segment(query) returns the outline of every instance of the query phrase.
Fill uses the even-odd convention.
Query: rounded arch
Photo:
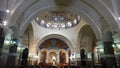
[[[87,46],[88,49],[87,49],[88,51],[92,51],[94,48],[96,44],[96,41],[97,41],[96,37],[94,32],[90,25],[85,25],[81,28],[81,30],[79,31],[79,35],[78,35],[78,42],[80,46],[77,47],[83,48],[83,49],[86,48],[86,45],[90,45],[90,46]],[[90,49],[89,48],[90,48]]]
[[[98,36],[95,36],[99,39],[101,36],[101,34],[100,36],[101,32],[99,28],[98,28],[94,22],[95,21],[91,18],[93,17],[91,17],[86,13],[82,10],[79,10],[79,8],[75,8],[71,7],[67,8],[65,7],[67,10],[72,11],[83,16],[85,17],[83,18],[88,18],[85,20],[89,19],[90,22],[87,24],[90,24],[95,32],[97,34],[94,34]],[[29,16],[26,20],[27,21],[24,21],[20,28],[20,30],[19,34],[22,35],[25,29],[30,22],[41,12],[47,11],[52,9],[56,9],[58,7],[54,6],[48,6],[50,7],[45,7],[36,11]],[[63,8],[64,8],[64,7],[63,6]]]
[[[73,9],[75,8],[66,8],[66,9],[71,11],[76,12],[76,13],[81,15],[84,19],[85,20],[88,20],[90,22],[87,22],[93,29],[98,40],[99,39],[101,38],[101,31],[99,27],[95,24],[93,19],[87,14],[83,11],[82,10],[78,10],[78,8]],[[19,34],[22,35],[24,31],[27,27],[27,24],[28,26],[30,22],[41,12],[47,11],[53,9],[57,7],[53,6],[48,6],[50,7],[46,7],[35,12],[25,21],[24,22],[21,27],[20,30]],[[75,11],[73,11],[73,10],[74,10]],[[85,17],[83,17],[83,16],[84,16]],[[86,18],[87,19],[85,19],[85,18]]]
[[[41,62],[45,63],[47,61],[45,60],[47,57],[47,50],[46,49],[42,49],[39,54],[40,59],[40,63]]]
[[[68,39],[65,37],[61,35],[56,34],[52,34],[47,36],[46,36],[42,39],[40,40],[36,47],[36,52],[38,49],[40,44],[46,40],[51,38],[55,38],[59,39],[63,41],[67,44],[71,51],[72,53],[73,51],[73,46],[69,39]]]
[[[65,49],[60,49],[58,53],[59,53],[59,62],[62,63],[67,63],[67,51],[63,50]]]
[[[87,0],[87,1],[82,0],[82,2],[86,3],[87,5],[93,7],[96,11],[97,12],[103,16],[106,20],[111,28],[112,31],[116,31],[116,32],[120,31],[119,28],[120,30],[120,26],[117,20],[118,20],[116,17],[116,16],[112,11],[109,6],[104,3],[104,1],[99,0],[93,1],[95,2],[91,1]],[[103,10],[100,9],[105,9]],[[100,8],[100,6],[101,6],[101,7]]]
[[[48,57],[48,62],[51,63],[54,61],[57,61],[57,51],[55,50],[50,50],[48,51],[48,55],[47,59]]]
[[[22,36],[20,37],[22,40],[23,45],[28,48],[33,44],[34,37],[34,33],[32,24],[30,23],[25,30]]]
[[[94,20],[88,15],[82,11],[80,11],[84,14],[80,14],[83,16],[81,18],[86,22],[80,26],[82,27],[80,28],[79,29],[78,33],[80,33],[80,32],[83,27],[87,25],[91,27],[93,31],[94,32],[97,39],[98,40],[102,38],[102,32],[100,28],[98,28],[100,27],[96,25]],[[79,35],[78,36],[79,38]]]
[[[39,12],[43,12],[43,11],[50,10],[50,9],[53,9],[53,8],[56,9],[57,8],[56,5],[52,4],[52,2],[50,2],[51,4],[45,5],[45,6],[42,5],[41,6],[39,5],[40,6],[39,9],[35,9],[35,8],[38,8],[38,5],[40,2],[38,2],[38,3],[34,4],[33,5],[29,7],[29,9],[28,10],[26,10],[26,12],[25,12],[26,14],[25,15],[27,15],[27,16],[25,16],[25,20],[22,20],[21,25],[20,25],[20,31],[19,32],[20,35],[22,35],[26,27],[38,15]],[[85,10],[82,10],[82,8],[81,7],[76,7],[76,5],[74,4],[75,6],[72,5],[71,7],[65,7],[66,9],[69,9],[70,11],[81,12],[86,15],[87,17],[91,15],[89,14],[87,12],[85,12]],[[90,12],[93,13],[95,16],[96,17],[97,14],[96,13]],[[86,6],[86,4],[82,4],[83,6]],[[33,8],[34,8],[34,11],[33,11]],[[93,19],[89,17],[90,19]],[[29,14],[27,12],[29,12]],[[37,7],[34,7],[37,6]],[[76,11],[79,10],[79,11]],[[48,5],[50,5],[48,6]],[[73,8],[71,9],[71,8]],[[76,9],[78,9],[76,10]],[[96,12],[94,11],[94,12]],[[77,2],[76,2],[77,3]],[[51,5],[52,4],[52,5]],[[87,7],[88,8],[88,7]],[[75,9],[74,8],[75,8]],[[18,9],[19,10],[19,9]],[[21,12],[22,13],[22,12]],[[20,16],[19,17],[20,17]],[[17,21],[17,20],[16,20]],[[23,22],[23,23],[22,23]],[[99,35],[98,36],[99,36]]]
[[[18,17],[19,18],[23,12],[25,12],[25,9],[27,13],[29,9],[33,9],[34,8],[34,6],[38,6],[36,8],[40,7],[40,9],[39,10],[38,9],[37,10],[35,9],[35,11],[39,11],[43,9],[46,8],[46,7],[49,8],[50,7],[56,6],[53,4],[54,1],[52,0],[49,1],[51,3],[47,5],[44,5],[42,4],[40,5],[39,3],[44,3],[38,0],[38,1],[32,1],[32,0],[30,0],[29,2],[27,2],[27,4],[26,4],[23,2],[23,4],[20,5],[24,5],[25,7],[23,7],[22,8],[20,6],[16,9],[16,11],[13,13],[13,15],[10,20],[11,20],[11,22],[16,22]],[[24,23],[21,28],[21,26],[20,33],[24,32],[24,30],[23,30],[26,27],[24,25],[27,24],[28,22],[31,22],[27,20],[30,20],[31,19],[32,20],[33,18],[31,18],[34,15],[36,14],[36,12],[34,13],[34,12],[30,11],[31,13],[29,13],[29,15],[26,17],[27,21],[22,21]],[[107,14],[110,15],[110,17],[112,17],[114,19],[115,18],[114,15],[110,12],[109,9],[106,7],[106,5],[104,5],[102,2],[95,2],[103,6],[102,8],[106,8],[106,11],[108,11]],[[84,5],[84,7],[87,5],[87,6],[90,6],[91,8],[95,10],[96,9],[91,7],[91,2],[88,1],[88,3],[82,1],[80,1],[86,4]],[[24,9],[19,12],[19,15],[16,15],[20,9]],[[80,10],[84,12],[84,10],[82,10],[82,8]],[[73,8],[77,8],[72,6]],[[118,22],[114,20],[114,22]],[[96,8],[98,11],[99,9]],[[89,14],[85,13],[90,16]],[[87,4],[90,3],[90,5]],[[102,15],[105,16],[101,13]],[[100,11],[102,11],[101,9]],[[33,4],[31,5],[31,4]],[[45,6],[47,6],[45,7]],[[28,8],[28,7],[30,7]],[[30,14],[32,14],[30,15]],[[16,16],[18,16],[16,17]],[[28,19],[28,18],[30,18]],[[78,2],[79,3],[79,2]],[[52,5],[51,4],[52,4]],[[83,4],[82,4],[83,5]],[[50,6],[51,5],[51,6]],[[43,6],[44,6],[44,7]],[[95,6],[96,7],[96,6]],[[98,7],[98,6],[97,6]],[[78,8],[78,7],[77,7]],[[101,7],[100,7],[101,8]],[[27,8],[27,9],[26,8]],[[92,14],[92,13],[91,13]],[[31,16],[32,15],[32,16]],[[109,17],[108,17],[109,18]],[[15,18],[16,18],[16,19]],[[26,22],[26,23],[25,23]],[[118,24],[118,23],[117,24]]]

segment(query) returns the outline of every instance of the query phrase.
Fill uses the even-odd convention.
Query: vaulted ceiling
[[[119,20],[117,18],[119,17],[120,13],[120,11],[118,9],[120,8],[119,5],[120,1],[118,0],[113,0],[115,1],[111,0],[33,0],[35,1],[31,0],[27,1],[28,0],[0,0],[0,11],[6,11],[8,8],[10,11],[10,13],[8,14],[6,14],[5,13],[4,19],[8,21],[7,26],[9,26],[9,27],[14,25],[16,26],[20,25],[20,30],[25,29],[26,25],[25,25],[27,21],[25,20],[30,20],[34,18],[36,16],[37,12],[50,10],[51,9],[56,9],[62,7],[62,9],[67,9],[71,11],[74,11],[79,13],[80,12],[84,14],[93,22],[97,25],[97,27],[101,28],[102,29],[105,29],[106,27],[103,28],[100,27],[104,24],[107,23],[106,25],[109,25],[109,29],[113,29],[111,30],[114,31],[119,32]],[[106,20],[106,22],[103,22],[103,20]],[[4,15],[3,13],[0,13],[0,14]]]
[[[7,22],[0,23],[2,24],[0,26],[4,28],[11,29],[14,33],[15,31],[14,37],[23,37],[24,33],[28,30],[26,30],[29,24],[33,25],[31,27],[33,30],[33,38],[34,42],[32,43],[37,43],[34,45],[38,45],[36,44],[39,43],[40,39],[50,34],[58,34],[66,37],[65,39],[69,37],[70,39],[68,40],[72,42],[71,44],[74,45],[76,41],[73,42],[72,41],[79,38],[76,38],[79,36],[81,31],[80,30],[86,25],[88,25],[88,27],[82,29],[86,30],[84,31],[86,32],[82,31],[84,36],[88,34],[89,31],[89,35],[95,35],[96,39],[98,40],[102,39],[103,35],[106,31],[110,31],[114,33],[120,33],[120,10],[119,12],[120,7],[119,2],[120,4],[120,0],[0,0],[0,19],[4,19],[2,20]],[[56,31],[55,29],[54,33],[52,30],[44,29],[40,27],[38,29],[38,27],[35,23],[34,19],[38,16],[38,13],[44,12],[52,10],[57,10],[55,9],[59,9],[71,11],[80,15],[81,16],[81,20],[79,24],[75,27],[67,30]],[[75,34],[76,36],[72,36]],[[6,11],[7,9],[7,13]],[[78,35],[76,35],[77,33]],[[71,32],[73,33],[70,33]],[[41,35],[43,36],[40,36]],[[55,37],[56,39],[56,36]]]

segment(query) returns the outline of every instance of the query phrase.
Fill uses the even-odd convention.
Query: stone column
[[[2,50],[4,43],[4,38],[3,33],[3,29],[0,28],[0,68],[2,63],[1,60],[2,62],[1,55]]]
[[[46,63],[50,62],[49,61],[49,51],[47,51],[46,59]]]
[[[4,41],[3,30],[4,29],[0,28],[0,55],[1,57],[1,52],[3,47]]]
[[[104,35],[104,40],[103,38],[104,42],[104,50],[105,58],[105,62],[107,67],[105,68],[118,68],[117,65],[116,58],[115,60],[114,50],[112,46],[113,45],[113,41],[114,41],[112,37],[114,35],[109,31],[107,31]]]
[[[101,61],[100,59],[103,58],[104,54],[104,45],[103,41],[99,41],[95,44],[97,44],[96,51],[98,64],[101,64],[100,60]],[[102,52],[99,50],[103,49],[103,51]],[[103,55],[100,54],[103,53]]]
[[[27,48],[26,47],[23,51],[22,56],[22,61],[21,65],[27,65],[27,60],[28,56],[29,52],[28,54],[29,49]]]
[[[113,37],[115,46],[117,46],[119,50],[120,50],[120,48],[118,46],[120,46],[120,34],[116,34],[111,37]],[[116,50],[117,60],[119,64],[119,68],[120,66],[120,51],[117,51]]]
[[[38,60],[37,64],[41,63],[40,62],[40,51],[38,51]]]
[[[66,52],[66,63],[70,62],[69,61],[69,56],[67,50]]]
[[[57,63],[59,63],[59,58],[60,60],[59,55],[59,50],[57,53]]]
[[[105,57],[107,68],[108,68],[112,67],[117,68],[117,65],[114,53],[113,46],[112,48],[113,43],[111,42],[104,42],[104,49]]]
[[[4,29],[2,28],[0,28],[0,68],[2,63],[1,60],[1,54],[4,43],[4,36],[5,38]],[[5,11],[0,11],[0,24],[3,24],[4,16],[5,18],[6,12]]]
[[[81,66],[84,68],[85,68],[87,64],[86,60],[86,56],[84,48],[83,50],[82,48],[80,52],[81,58]]]
[[[16,55],[15,55],[17,51],[17,45],[15,43],[14,45],[9,47],[9,52],[6,65],[8,67],[14,67],[16,62],[15,63],[16,57]]]

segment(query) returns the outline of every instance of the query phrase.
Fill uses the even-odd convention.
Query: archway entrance
[[[63,41],[59,39],[55,38],[52,38],[48,39],[43,42],[39,45],[39,53],[38,51],[39,55],[39,64],[42,64],[40,63],[47,65],[54,65],[58,66],[59,65],[63,66],[64,65],[68,65],[70,61],[69,60],[69,54],[68,50],[70,50],[67,44]]]
[[[59,57],[60,63],[64,63],[62,64],[66,63],[66,54],[64,50],[61,50],[59,53]]]
[[[50,51],[48,55],[48,62],[54,65],[56,64],[57,60],[57,55],[56,51]]]
[[[77,58],[81,60],[80,61],[79,60],[77,64],[82,66],[83,67],[88,66],[92,66],[90,67],[94,66],[94,56],[93,52],[94,54],[94,49],[96,45],[96,40],[97,42],[96,36],[92,28],[90,28],[92,27],[88,25],[84,25],[81,29],[79,33],[79,39],[80,47],[79,45],[80,50],[79,48],[80,53],[80,57]],[[81,64],[80,65],[80,63],[81,63]]]
[[[45,63],[46,55],[47,55],[47,51],[45,50],[41,50],[40,55],[41,53],[40,57],[40,61],[43,63]]]

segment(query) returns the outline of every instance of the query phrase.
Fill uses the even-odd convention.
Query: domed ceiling
[[[80,16],[72,12],[63,10],[51,10],[53,11],[44,12],[38,15],[40,16],[36,17],[35,21],[41,26],[45,28],[54,29],[59,29],[57,30],[70,28],[76,25],[80,22]]]

